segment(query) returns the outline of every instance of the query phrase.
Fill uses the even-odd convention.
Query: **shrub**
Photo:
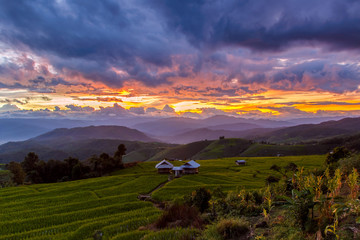
[[[191,196],[185,196],[185,200],[189,205],[197,207],[201,213],[202,213],[209,208],[209,200],[211,199],[211,195],[209,191],[206,189],[202,187],[201,187],[192,192]]]
[[[11,162],[7,165],[7,169],[13,174],[13,179],[11,180],[17,184],[23,184],[24,180],[25,180],[26,174],[22,168],[20,163],[16,162]]]
[[[160,216],[158,220],[154,223],[154,227],[160,229],[166,228],[169,227],[189,227],[202,228],[203,224],[204,224],[202,219],[200,217],[199,211],[195,208],[184,204],[180,205],[181,204],[174,204]]]
[[[267,177],[265,181],[266,181],[267,184],[276,183],[280,181],[281,180],[277,177],[271,175]]]
[[[298,168],[296,164],[292,162],[291,162],[286,166],[284,168],[286,171],[290,171],[295,172],[299,169]]]
[[[240,219],[223,219],[219,221],[219,222],[216,226],[217,232],[222,235],[224,239],[236,239],[247,234],[250,230],[249,224],[246,222]]]
[[[358,169],[356,170],[360,171],[360,155],[356,155],[351,157],[342,159],[339,162],[340,168],[345,172],[343,173],[350,174],[352,172],[353,168]]]
[[[331,152],[327,154],[326,160],[326,164],[331,165],[329,164],[337,163],[339,160],[350,156],[350,154],[349,150],[342,146],[343,147],[337,147]]]

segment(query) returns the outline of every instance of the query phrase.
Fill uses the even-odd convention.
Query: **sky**
[[[140,116],[168,116],[205,117],[220,114],[242,117],[265,118],[290,118],[344,116],[360,116],[360,0],[214,0],[205,1],[183,0],[93,0],[20,0],[14,1],[0,0],[0,117],[68,117],[79,118],[91,115],[105,117]]]

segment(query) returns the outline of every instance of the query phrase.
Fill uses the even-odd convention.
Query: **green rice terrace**
[[[159,175],[154,167],[157,162],[144,162],[133,167],[117,171],[110,176],[60,183],[27,185],[0,189],[0,240],[31,239],[41,240],[46,239],[113,239],[181,239],[182,234],[195,234],[197,230],[176,228],[154,231],[142,226],[146,226],[153,222],[161,215],[162,211],[149,201],[142,201],[138,199],[139,194],[150,194],[155,201],[168,201],[180,198],[200,187],[211,189],[222,186],[225,191],[239,189],[257,189],[265,186],[265,180],[270,174],[277,175],[269,169],[274,163],[281,167],[291,162],[308,169],[315,169],[323,164],[325,156],[272,157],[240,158],[248,161],[246,166],[237,166],[234,162],[237,158],[229,158],[197,161],[201,164],[199,175],[187,175],[168,181],[168,175]],[[181,165],[183,162],[173,162],[174,165]]]

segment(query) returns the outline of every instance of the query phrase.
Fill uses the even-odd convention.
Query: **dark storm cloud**
[[[49,1],[45,0],[25,1],[8,1],[2,0],[0,9],[1,31],[0,40],[6,43],[17,47],[24,46],[28,47],[39,54],[48,55],[51,62],[55,67],[62,70],[66,69],[80,74],[84,77],[96,81],[101,81],[114,86],[121,86],[123,81],[132,78],[143,82],[148,85],[154,85],[165,83],[168,77],[172,77],[174,73],[159,73],[153,70],[149,70],[143,66],[148,64],[158,67],[170,67],[172,63],[170,56],[174,53],[171,42],[172,38],[170,34],[164,35],[159,22],[154,21],[154,17],[145,10],[136,7],[137,3],[125,1],[121,2],[109,0],[99,1],[84,1],[80,0],[70,1]],[[130,76],[120,76],[109,70],[112,66],[127,71]]]
[[[113,0],[92,1],[80,0],[61,0],[57,1],[39,0],[20,0],[14,1],[0,0],[0,42],[18,50],[31,51],[37,55],[47,59],[64,78],[39,79],[33,79],[32,85],[43,85],[36,91],[43,92],[54,92],[57,85],[71,86],[70,78],[84,78],[103,83],[111,87],[121,87],[125,81],[137,80],[151,87],[171,83],[171,79],[179,78],[190,78],[202,73],[212,73],[212,77],[227,76],[229,82],[233,78],[238,78],[240,84],[264,84],[268,81],[266,73],[274,65],[265,55],[263,64],[236,64],[227,58],[226,50],[243,58],[248,57],[239,48],[245,48],[269,54],[298,46],[319,46],[323,49],[341,50],[360,49],[360,2],[349,0],[321,0],[317,1],[307,0],[302,1],[288,0],[227,0],[198,1],[188,0],[179,1],[169,0],[144,1],[140,0],[117,1]],[[302,82],[305,74],[310,72],[313,77],[321,79],[326,75],[330,74],[320,61],[316,66],[313,62],[307,66],[297,66],[287,72],[281,71],[272,78],[277,89],[285,88],[284,81],[291,86],[295,82]],[[335,83],[328,87],[324,82],[315,87],[341,92],[356,88],[351,79],[357,80],[358,73],[351,68],[337,71],[337,77],[351,83],[340,88]],[[11,63],[0,65],[0,74],[12,75],[15,81],[22,77],[16,74],[19,68],[32,72],[36,68],[34,59],[28,59],[20,67]],[[42,65],[38,71],[45,78],[50,71]],[[243,74],[245,70],[256,72],[250,75]],[[227,90],[229,95],[235,95],[234,90]],[[303,72],[302,67],[308,69]]]
[[[155,3],[155,8],[160,8],[165,15],[169,29],[175,29],[185,34],[191,43],[198,48],[234,45],[246,47],[256,50],[264,50],[277,51],[294,44],[302,42],[319,42],[324,43],[335,49],[360,49],[360,2],[351,0],[338,1],[334,0],[324,0],[316,1],[308,0],[300,1],[278,0],[265,0],[223,1],[219,0],[209,1],[200,1],[186,0],[182,1],[160,0]]]
[[[294,65],[285,69],[286,70],[279,71],[271,77],[270,83],[272,88],[282,90],[301,89],[318,90],[322,90],[339,93],[357,91],[360,81],[360,67],[357,63],[349,64],[344,64],[332,63],[325,60],[315,60]]]

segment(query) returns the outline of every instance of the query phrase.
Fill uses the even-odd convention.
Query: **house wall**
[[[194,174],[198,173],[198,168],[184,168],[184,174]]]
[[[171,168],[159,168],[158,171],[158,173],[170,173]]]

